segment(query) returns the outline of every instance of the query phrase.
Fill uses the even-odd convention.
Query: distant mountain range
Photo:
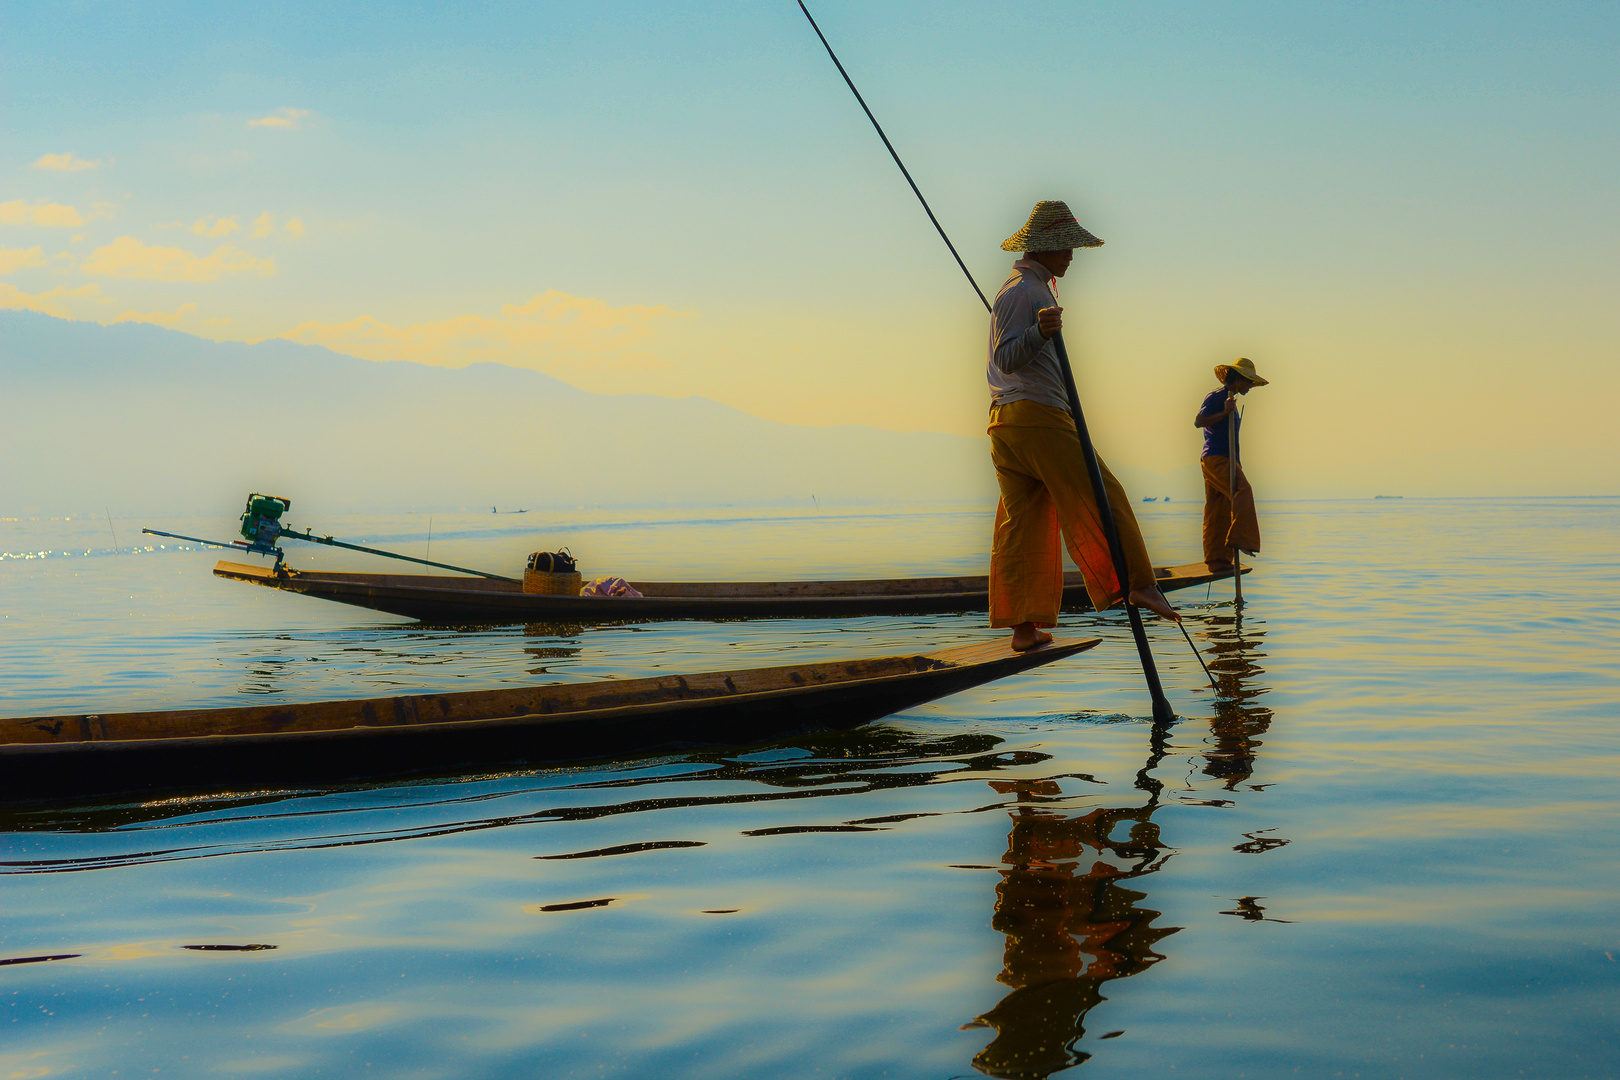
[[[240,502],[249,489],[286,495],[327,513],[432,508],[730,505],[884,504],[995,501],[995,482],[984,440],[937,433],[900,433],[859,426],[817,428],[766,421],[707,399],[590,394],[540,373],[487,363],[453,370],[407,363],[376,363],[277,339],[253,345],[220,343],[141,323],[106,326],[25,312],[2,312],[0,321],[0,514],[77,511],[111,505],[115,512],[216,512]]]
[[[705,398],[591,394],[540,373],[490,363],[452,369],[401,362],[377,363],[291,342],[221,343],[150,325],[76,322],[30,312],[0,312],[0,516],[78,512],[109,507],[116,513],[216,513],[240,503],[249,490],[285,495],[321,513],[446,509],[591,507],[876,505],[963,503],[992,507],[998,493],[985,439],[938,433],[903,433],[862,426],[810,427],[767,421]],[[1115,471],[1135,495],[1198,496],[1185,476],[1146,473],[1113,463]]]

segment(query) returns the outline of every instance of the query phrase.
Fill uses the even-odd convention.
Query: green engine
[[[253,493],[248,496],[246,507],[241,518],[241,535],[248,540],[251,547],[266,551],[273,549],[276,541],[281,535],[280,517],[290,508],[290,499]]]

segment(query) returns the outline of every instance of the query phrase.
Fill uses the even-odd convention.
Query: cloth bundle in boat
[[[579,595],[581,588],[581,574],[577,571],[575,559],[565,549],[557,552],[535,552],[529,556],[523,579],[522,592],[532,594],[559,595]]]
[[[622,577],[610,576],[596,579],[582,587],[578,595],[601,598],[638,598],[644,596]]]

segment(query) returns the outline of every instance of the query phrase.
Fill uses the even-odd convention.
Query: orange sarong
[[[1211,455],[1201,458],[1206,492],[1203,527],[1204,558],[1206,563],[1232,563],[1232,548],[1255,554],[1262,548],[1253,491],[1239,463],[1235,499],[1230,491],[1229,458],[1224,455]]]
[[[1062,603],[1063,567],[1060,528],[1070,556],[1082,573],[1094,608],[1103,610],[1122,600],[1127,592],[1155,584],[1154,572],[1127,495],[1104,464],[1100,470],[1126,558],[1129,580],[1128,588],[1120,589],[1074,423],[1066,411],[1026,400],[992,407],[989,432],[1001,495],[994,529],[989,583],[991,627],[1005,628],[1030,621],[1040,627],[1054,627]]]

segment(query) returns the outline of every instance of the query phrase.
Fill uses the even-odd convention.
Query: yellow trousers
[[[1204,558],[1206,563],[1231,563],[1233,547],[1254,554],[1262,548],[1253,491],[1239,463],[1235,497],[1230,489],[1229,456],[1211,455],[1202,458],[1206,497],[1203,527]]]
[[[1063,590],[1061,532],[1070,556],[1083,575],[1094,608],[1103,610],[1122,600],[1129,591],[1154,585],[1155,575],[1127,495],[1104,464],[1101,469],[1108,500],[1126,557],[1129,580],[1127,589],[1120,588],[1097,510],[1097,505],[1074,424],[1066,411],[1026,400],[992,407],[989,432],[1001,496],[994,529],[989,583],[991,627],[1012,627],[1028,621],[1045,628],[1056,625]]]

